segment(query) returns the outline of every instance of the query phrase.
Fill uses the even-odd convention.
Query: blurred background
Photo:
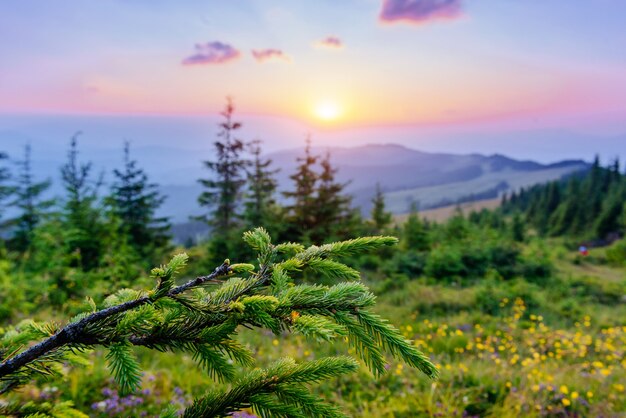
[[[314,389],[352,416],[391,417],[621,416],[626,409],[626,239],[626,52],[625,3],[619,0],[490,1],[480,0],[349,0],[341,1],[221,0],[147,1],[143,0],[63,1],[24,0],[0,3],[0,222],[0,338],[27,318],[61,321],[84,310],[87,295],[98,304],[120,287],[150,288],[149,270],[183,249],[192,257],[186,275],[205,274],[227,257],[244,263],[256,257],[241,241],[242,232],[263,225],[275,240],[318,244],[367,235],[392,235],[400,238],[398,247],[347,260],[379,297],[376,309],[440,367],[442,378],[434,383],[405,365],[389,360],[387,375],[375,381],[366,369]],[[33,382],[7,400],[72,403],[88,416],[156,416],[169,401],[181,409],[216,383],[189,358],[139,349],[138,357],[145,370],[140,393],[121,395],[107,372],[103,352],[95,351],[84,368],[67,367],[58,378]],[[354,349],[310,341],[301,336],[244,330],[239,337],[262,365],[284,355],[303,361]],[[336,284],[331,278],[301,274],[298,283]]]

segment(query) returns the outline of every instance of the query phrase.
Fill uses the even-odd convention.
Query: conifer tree
[[[224,237],[229,235],[239,224],[240,213],[239,208],[245,183],[245,169],[248,163],[242,156],[244,149],[244,142],[236,137],[238,130],[242,127],[241,123],[233,119],[235,108],[231,98],[227,98],[226,108],[221,113],[223,120],[219,125],[218,140],[214,142],[216,154],[216,159],[203,162],[211,172],[211,177],[198,180],[205,189],[198,198],[199,205],[210,210],[207,214],[195,218],[207,222],[213,229],[213,234]]]
[[[621,218],[626,200],[626,182],[622,183],[614,183],[607,193],[607,197],[603,200],[601,209],[595,221],[594,227],[596,236],[600,238],[605,238],[612,233],[619,233],[621,228]]]
[[[376,186],[375,196],[372,200],[371,220],[377,233],[381,233],[391,224],[392,218],[392,214],[386,210],[384,195],[381,188],[379,183],[377,183]]]
[[[98,190],[103,180],[102,174],[96,180],[92,179],[92,162],[80,163],[78,159],[78,133],[71,138],[67,163],[61,167],[62,180],[66,195],[63,210],[63,221],[69,233],[67,243],[69,251],[76,255],[77,264],[85,270],[91,270],[99,264],[101,252],[101,242],[102,226],[99,209],[95,207],[98,203]]]
[[[579,179],[571,179],[567,185],[565,192],[566,197],[563,201],[553,213],[550,218],[550,235],[560,235],[570,233],[579,233],[583,230],[587,216],[582,205],[587,205],[582,200],[582,186]]]
[[[167,217],[156,217],[156,212],[166,198],[159,193],[157,185],[148,181],[148,177],[144,170],[138,167],[136,160],[131,159],[129,142],[124,143],[124,153],[123,168],[114,170],[115,181],[112,186],[112,193],[108,200],[115,215],[119,220],[120,233],[126,235],[128,244],[135,250],[138,255],[145,259],[154,261],[156,252],[166,246],[169,240],[168,231],[170,227]]]
[[[288,216],[288,220],[290,229],[287,233],[290,240],[303,240],[309,242],[311,241],[310,233],[316,226],[315,208],[316,202],[316,186],[319,177],[314,168],[320,156],[313,155],[311,151],[311,140],[309,135],[306,140],[304,155],[297,158],[298,166],[295,173],[290,176],[295,186],[293,190],[283,192],[283,195],[291,201],[286,208]]]
[[[613,161],[606,169],[601,166],[597,155],[588,171],[571,176],[565,179],[520,190],[518,194],[513,194],[502,209],[503,213],[521,213],[530,225],[536,228],[540,234],[546,233],[554,236],[567,235],[580,239],[603,238],[621,231],[620,216],[623,203],[626,198],[626,177],[619,172],[620,168],[619,160]]]
[[[350,207],[351,201],[351,197],[345,193],[346,183],[340,183],[336,179],[337,168],[332,165],[330,159],[330,154],[328,151],[320,161],[321,172],[319,174],[316,189],[316,196],[314,204],[315,227],[311,236],[314,242],[322,242],[329,239],[346,238],[350,233],[350,223],[353,213]]]
[[[303,156],[296,158],[299,164],[295,173],[290,176],[294,183],[294,189],[282,193],[291,201],[286,208],[288,223],[286,238],[290,240],[301,240],[307,242],[323,242],[328,240],[345,238],[354,233],[357,225],[362,224],[359,212],[351,208],[351,197],[345,193],[346,184],[341,183],[336,180],[337,169],[331,164],[329,152],[323,157],[312,154],[310,137],[307,137]]]
[[[13,189],[9,183],[11,176],[10,169],[3,164],[8,160],[8,156],[6,153],[0,152],[0,227],[2,224],[2,217],[3,219],[5,201],[9,198],[13,191]]]
[[[274,229],[270,226],[276,224],[276,216],[277,208],[275,199],[275,195],[277,187],[277,182],[274,176],[278,173],[279,169],[271,169],[272,159],[263,159],[262,155],[261,140],[257,139],[252,141],[249,145],[250,152],[252,156],[251,162],[247,171],[247,187],[248,189],[246,197],[244,218],[248,227],[256,227],[262,225],[269,226],[270,231]]]
[[[403,239],[405,247],[408,249],[419,251],[427,251],[430,247],[429,235],[424,222],[420,218],[416,203],[412,201],[410,213],[403,227]]]
[[[526,234],[524,221],[522,217],[519,213],[515,213],[512,218],[511,223],[511,233],[513,240],[519,242],[524,242]]]
[[[235,339],[238,328],[266,329],[278,335],[284,332],[299,334],[314,342],[331,343],[345,338],[368,368],[377,376],[386,373],[386,353],[431,377],[437,377],[437,370],[430,360],[386,320],[371,311],[376,299],[366,286],[356,280],[360,273],[345,264],[340,259],[394,244],[397,240],[391,237],[367,237],[306,248],[299,244],[289,243],[274,245],[265,229],[259,228],[244,234],[245,242],[258,253],[258,267],[248,264],[232,264],[227,260],[208,275],[198,277],[175,287],[175,278],[188,260],[185,254],[176,255],[168,264],[152,270],[155,286],[151,291],[124,289],[109,296],[100,306],[88,298],[90,309],[78,315],[62,328],[56,323],[24,322],[7,330],[0,340],[0,394],[13,390],[35,378],[58,374],[61,365],[70,365],[87,350],[98,346],[106,348],[108,366],[123,394],[138,390],[141,380],[141,368],[133,347],[188,353],[212,378],[232,383],[228,390],[209,390],[184,411],[183,417],[224,417],[249,406],[259,415],[265,417],[343,417],[342,412],[310,393],[307,385],[357,370],[357,361],[348,357],[331,357],[300,363],[286,357],[265,369],[254,369],[253,352]],[[293,274],[299,271],[309,271],[343,281],[331,286],[293,283]],[[0,406],[0,414],[12,414],[25,406],[3,402]],[[32,415],[50,408],[50,404],[28,403]],[[242,379],[235,380],[237,366],[251,369]],[[165,411],[163,416],[174,416]]]
[[[24,153],[23,160],[17,161],[18,169],[18,174],[14,191],[15,200],[10,204],[18,211],[16,217],[9,222],[16,228],[10,243],[11,247],[20,252],[26,251],[31,245],[35,229],[45,215],[54,204],[54,200],[50,199],[44,199],[43,195],[50,188],[51,184],[50,180],[38,182],[34,180],[31,163],[31,149],[29,144],[24,147]]]

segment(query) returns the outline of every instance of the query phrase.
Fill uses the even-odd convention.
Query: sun
[[[340,106],[336,102],[332,101],[324,101],[316,104],[314,110],[315,116],[319,119],[323,121],[333,121],[339,118],[342,114],[342,110]]]

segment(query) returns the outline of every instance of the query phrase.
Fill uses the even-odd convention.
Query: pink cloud
[[[235,48],[230,45],[217,41],[201,44],[196,44],[195,47],[196,53],[186,58],[182,62],[183,65],[193,65],[216,64],[222,64],[236,59],[240,56],[240,52]]]
[[[266,61],[275,60],[279,60],[290,61],[290,58],[283,51],[276,49],[264,49],[260,50],[252,50],[251,52],[256,61],[262,63]]]
[[[334,36],[329,36],[321,40],[316,43],[316,46],[326,48],[340,49],[344,47],[342,42],[338,37]]]
[[[379,20],[386,22],[395,22],[402,21],[415,24],[423,24],[435,20],[450,19],[454,19],[462,16],[461,0],[383,0],[382,9],[380,13]]]

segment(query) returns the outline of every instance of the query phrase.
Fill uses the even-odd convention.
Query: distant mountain
[[[496,197],[506,191],[561,178],[587,169],[590,165],[582,160],[571,160],[548,164],[517,160],[498,154],[488,156],[477,154],[462,155],[441,153],[426,153],[395,144],[372,144],[352,148],[342,147],[319,147],[312,150],[316,154],[330,153],[332,163],[339,168],[338,180],[348,183],[347,190],[354,198],[353,203],[365,213],[369,211],[376,184],[380,184],[385,194],[388,208],[396,214],[407,213],[412,202],[416,202],[422,210],[456,203]],[[161,187],[168,199],[162,211],[180,221],[184,221],[190,213],[198,213],[196,202],[201,187],[191,181],[186,184]],[[268,155],[281,170],[278,174],[279,187],[282,191],[292,186],[289,177],[295,170],[298,156],[304,151],[299,148],[275,152]]]
[[[414,200],[422,210],[461,202],[496,197],[505,191],[557,179],[588,168],[589,164],[581,160],[562,161],[552,164],[542,164],[531,161],[520,161],[498,154],[487,156],[476,154],[465,155],[422,152],[394,144],[371,144],[352,148],[313,148],[314,152],[321,154],[330,152],[332,162],[339,167],[338,177],[340,181],[348,182],[347,191],[354,196],[354,204],[368,212],[377,182],[382,186],[389,209],[395,213],[406,213]],[[286,150],[269,155],[278,167],[284,167],[279,174],[279,184],[284,187],[289,185],[288,177],[295,169],[297,157],[303,150]]]

